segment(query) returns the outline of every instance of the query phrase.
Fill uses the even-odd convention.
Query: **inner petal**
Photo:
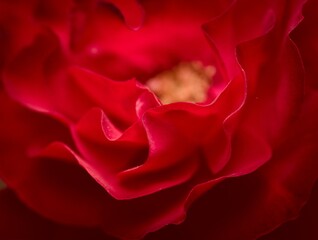
[[[208,90],[212,83],[212,79],[215,74],[216,70],[214,66],[204,66],[201,62],[196,61],[192,62],[183,62],[179,64],[173,68],[160,73],[147,81],[146,85],[156,94],[163,104],[167,104],[175,102],[188,102],[195,103],[204,102],[207,98],[207,94]]]

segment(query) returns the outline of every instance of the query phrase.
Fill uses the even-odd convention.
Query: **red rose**
[[[318,22],[316,2],[301,0],[281,1],[271,0],[257,1],[245,0],[183,1],[83,0],[77,1],[31,0],[0,0],[0,67],[1,71],[0,100],[0,177],[6,185],[0,193],[0,235],[2,239],[113,239],[213,239],[242,240],[255,239],[265,235],[262,239],[316,239],[318,234],[314,224],[309,222],[311,209],[317,210],[313,200],[300,212],[310,195],[318,176],[317,75],[318,34],[313,30]],[[273,230],[280,225],[300,215],[300,219]]]

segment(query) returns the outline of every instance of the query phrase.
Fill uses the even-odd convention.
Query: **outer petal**
[[[295,30],[292,35],[292,37],[301,53],[304,64],[306,76],[306,93],[312,96],[311,104],[307,107],[307,111],[309,112],[307,121],[302,124],[303,126],[315,126],[317,121],[317,82],[317,67],[318,41],[318,36],[315,31],[312,31],[318,22],[318,18],[316,13],[318,9],[318,5],[316,1],[308,1],[304,9],[304,20]],[[317,232],[317,183],[308,202],[296,220],[288,222],[262,238],[262,240],[279,239],[285,240],[290,239],[315,239],[318,237]],[[318,131],[313,127],[310,131],[314,134]]]
[[[106,240],[114,240],[114,238],[105,235],[96,229],[77,228],[64,225],[60,225],[45,219],[26,207],[16,196],[13,192],[8,189],[0,191],[0,237],[3,239],[12,239],[35,240],[40,240],[44,239],[53,240],[83,239]]]
[[[42,148],[52,141],[61,141],[73,146],[73,142],[67,129],[63,125],[52,119],[28,110],[10,99],[3,91],[0,86],[0,142],[1,146],[0,151],[1,156],[0,163],[0,178],[1,178],[10,185],[10,183],[18,183],[28,171],[32,165],[32,161],[25,160],[30,156],[33,156],[40,152]]]
[[[85,171],[78,167],[76,169],[76,161],[70,161],[70,155],[60,150],[49,149],[45,151],[51,151],[56,154],[50,157],[39,155],[47,145],[53,141],[59,140],[72,146],[74,146],[67,129],[62,125],[56,121],[45,116],[32,112],[9,99],[3,92],[1,92],[0,111],[2,117],[0,121],[0,141],[1,145],[0,152],[1,156],[0,163],[0,178],[11,188],[17,193],[24,202],[36,209],[44,215],[56,216],[56,213],[61,213],[64,217],[64,223],[95,225],[99,222],[96,212],[86,206],[79,212],[79,206],[85,202],[84,194],[77,199],[81,191],[78,191],[82,175],[86,176]],[[62,180],[73,174],[72,180],[66,185]],[[82,184],[89,184],[89,176]],[[91,180],[94,186],[98,188],[98,184]],[[76,211],[72,208],[69,206],[74,206]],[[70,189],[75,190],[70,193]],[[97,197],[95,193],[91,195]],[[66,208],[61,208],[67,204]]]
[[[303,239],[314,240],[318,238],[318,231],[317,233],[318,223],[317,219],[318,211],[318,204],[317,206],[318,198],[318,189],[317,182],[312,192],[309,200],[296,219],[288,222],[284,224],[272,232],[265,236],[260,238],[259,240],[278,240],[276,239],[285,240],[294,240]]]
[[[300,145],[298,140],[299,136],[285,143],[286,144],[277,150],[270,162],[253,174],[222,183],[217,186],[194,204],[190,209],[186,221],[179,226],[172,226],[167,228],[156,234],[149,235],[148,239],[192,239],[196,238],[201,239],[231,240],[240,239],[254,239],[275,227],[285,221],[296,216],[309,195],[313,185],[318,176],[316,156],[317,156],[317,143],[313,135]]]
[[[216,47],[221,54],[221,59],[230,79],[237,75],[240,67],[244,69],[247,87],[247,98],[242,107],[228,119],[228,123],[239,121],[234,137],[235,144],[232,145],[240,151],[233,150],[233,157],[227,167],[231,168],[232,164],[238,166],[235,162],[244,167],[261,165],[269,159],[270,154],[260,155],[256,157],[249,157],[239,153],[245,149],[259,149],[255,152],[265,152],[278,141],[284,129],[296,114],[301,103],[303,80],[303,70],[300,58],[295,47],[288,41],[287,37],[292,28],[298,23],[301,15],[300,11],[303,1],[295,1],[285,6],[291,8],[284,17],[281,5],[273,1],[265,1],[260,5],[255,3],[253,14],[243,14],[250,1],[238,1],[236,5],[224,16],[212,22],[206,26],[207,31]],[[282,71],[273,63],[272,59],[278,59],[286,70]],[[253,22],[248,32],[245,30],[246,22]],[[276,49],[281,47],[282,51],[270,51],[266,49]],[[220,39],[231,39],[226,42]],[[239,60],[234,57],[235,51]],[[280,109],[275,110],[274,106]],[[246,141],[253,138],[253,141]],[[269,116],[273,119],[268,120]]]
[[[181,221],[184,216],[182,204],[189,190],[192,186],[190,184],[185,186],[172,188],[159,193],[146,196],[127,201],[120,201],[108,195],[102,187],[92,179],[90,175],[80,166],[84,162],[64,145],[60,143],[54,143],[42,151],[38,156],[33,159],[33,165],[30,171],[22,176],[20,182],[5,181],[12,187],[22,201],[33,210],[45,217],[61,224],[69,224],[73,226],[90,227],[98,227],[103,229],[106,233],[126,239],[133,239],[142,237],[145,233],[159,229],[169,223],[177,223]]]
[[[6,88],[12,97],[32,109],[46,113],[62,119],[68,123],[75,122],[79,120],[82,115],[92,107],[100,107],[107,112],[109,117],[114,121],[119,128],[125,128],[137,120],[136,103],[141,94],[149,91],[139,85],[134,80],[123,82],[116,82],[80,68],[74,67],[70,67],[63,53],[56,35],[49,31],[44,31],[37,36],[31,45],[23,49],[8,66],[4,73],[4,81]]]
[[[28,45],[31,44],[35,36],[42,31],[43,26],[48,27],[54,31],[61,38],[64,43],[69,41],[67,34],[69,26],[67,24],[72,6],[73,6],[72,0],[61,1],[61,0],[54,1],[48,0],[44,1],[40,0],[29,0],[31,1],[19,0],[14,1],[6,0],[0,0],[0,23],[1,59],[1,63],[5,63],[9,61],[22,49]]]
[[[12,183],[11,178],[6,182],[30,208],[34,209],[42,215],[65,224],[85,226],[99,226],[103,217],[100,211],[104,209],[102,201],[108,197],[103,190],[78,164],[76,159],[71,151],[64,145],[59,143],[55,143],[50,145],[37,155],[29,160],[28,168],[25,170],[24,174],[20,177],[21,181]]]
[[[305,18],[295,30],[292,34],[292,38],[295,42],[299,50],[303,60],[305,69],[306,70],[307,84],[308,89],[311,89],[317,91],[318,87],[318,80],[317,82],[318,71],[317,67],[318,61],[317,57],[318,53],[318,35],[317,31],[313,31],[318,22],[318,17],[316,13],[318,10],[318,5],[317,1],[309,0],[307,4],[305,5],[304,10],[304,14]]]

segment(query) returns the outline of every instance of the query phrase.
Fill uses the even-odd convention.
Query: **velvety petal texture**
[[[316,198],[316,190],[311,194],[318,177],[318,107],[317,76],[318,36],[314,29],[318,22],[316,0],[261,0],[164,1],[144,0],[70,0],[64,1],[42,0],[0,0],[0,178],[6,185],[0,192],[0,239],[51,239],[199,239],[206,240],[301,239],[311,211],[317,210],[313,199],[305,206],[310,197]],[[205,101],[197,103],[185,102],[164,103],[152,90],[149,84],[150,79],[181,64],[189,62],[215,68],[216,72],[207,89]],[[308,227],[312,233],[307,239],[317,235],[312,220]],[[298,225],[295,235],[288,234],[288,227]],[[299,220],[285,223],[300,216]]]
[[[59,225],[44,218],[27,208],[16,196],[12,191],[7,189],[0,192],[0,206],[1,212],[0,221],[1,239],[13,239],[36,240],[46,239],[53,240],[81,239],[108,240],[115,240],[115,239],[102,233],[99,229],[80,228],[64,225]]]

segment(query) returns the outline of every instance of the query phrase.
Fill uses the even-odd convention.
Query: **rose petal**
[[[299,216],[295,220],[287,222],[272,232],[265,236],[260,238],[259,240],[274,240],[278,239],[283,240],[295,240],[299,239],[314,240],[318,238],[317,228],[318,220],[317,222],[318,208],[317,204],[318,198],[318,186],[316,182],[313,192],[312,192],[309,200],[301,211]]]
[[[138,31],[131,31],[121,20],[119,15],[112,11],[110,6],[102,5],[89,9],[79,9],[78,11],[82,16],[82,27],[77,32],[74,42],[76,46],[74,51],[82,58],[77,62],[93,70],[108,76],[113,79],[128,79],[135,77],[139,80],[145,81],[150,77],[161,71],[172,67],[182,61],[188,61],[199,60],[206,64],[211,64],[213,59],[213,55],[201,29],[201,25],[207,21],[221,14],[224,10],[228,8],[232,1],[211,1],[207,2],[187,1],[176,1],[172,3],[169,1],[160,1],[160,3],[145,1],[141,2],[145,14],[145,18],[144,23]],[[118,5],[125,17],[127,17],[127,5],[119,4],[122,1],[110,1]],[[139,10],[135,13],[130,8],[129,10],[133,20],[140,15]],[[128,40],[130,44],[126,44]]]
[[[40,152],[42,148],[52,141],[63,141],[73,147],[73,144],[69,132],[63,125],[56,121],[29,110],[10,99],[3,91],[0,86],[0,115],[2,116],[0,119],[0,142],[1,146],[0,151],[1,156],[0,161],[0,177],[8,183],[9,185],[20,182],[24,175],[24,172],[28,171],[32,165],[32,161],[27,160],[29,156],[33,156]]]
[[[144,11],[141,5],[135,0],[128,0],[130,1],[124,0],[105,0],[106,2],[110,2],[116,6],[120,11],[123,15],[125,19],[126,25],[132,29],[133,30],[139,30],[142,25],[144,21]]]
[[[75,127],[73,131],[74,138],[79,150],[84,157],[85,164],[93,177],[106,189],[112,194],[118,195],[117,185],[115,177],[118,172],[131,167],[135,166],[144,160],[147,154],[147,143],[144,131],[140,126],[140,124],[133,125],[123,133],[117,131],[101,109],[93,109],[87,113]]]
[[[100,209],[102,209],[101,204],[103,197],[103,190],[98,188],[98,184],[95,183],[82,168],[78,166],[76,159],[61,145],[51,145],[38,156],[28,160],[29,163],[26,169],[24,169],[23,175],[19,176],[20,182],[15,177],[15,183],[10,179],[6,180],[6,183],[15,190],[18,195],[28,206],[45,216],[63,223],[68,224],[88,226],[97,226],[101,221]]]
[[[253,239],[277,226],[279,224],[295,216],[308,196],[311,187],[314,181],[318,177],[317,172],[309,171],[313,174],[308,175],[308,168],[298,168],[298,166],[307,164],[312,167],[314,161],[313,155],[318,154],[311,149],[309,149],[299,147],[295,152],[286,151],[284,157],[281,155],[274,158],[270,161],[275,165],[279,160],[283,163],[277,168],[278,172],[275,173],[270,170],[272,166],[262,169],[254,174],[220,184],[199,200],[194,205],[189,211],[186,221],[179,226],[171,226],[166,228],[155,234],[150,234],[147,239],[192,239],[196,238],[203,239],[238,239],[238,237],[246,240]],[[308,176],[299,183],[294,181],[295,173],[299,176]],[[287,172],[286,168],[290,168],[289,173],[282,178],[276,176],[282,172]],[[295,167],[290,169],[291,162],[295,163]],[[290,149],[290,145],[287,145],[287,149]],[[308,157],[308,149],[311,152]]]
[[[7,189],[0,191],[0,237],[3,239],[12,239],[35,240],[39,240],[46,239],[50,240],[85,239],[92,238],[98,240],[114,240],[114,238],[107,236],[95,229],[78,228],[57,224],[46,219],[40,216],[29,209],[20,201],[12,191]]]
[[[315,31],[313,31],[318,21],[318,17],[316,13],[318,10],[318,6],[317,2],[313,0],[309,0],[307,4],[304,7],[304,14],[305,18],[304,19],[291,35],[292,39],[294,40],[301,54],[304,65],[306,72],[307,81],[308,89],[311,88],[318,89],[318,85],[317,76],[318,76],[317,61],[318,61],[316,57],[318,54],[318,33]]]
[[[69,68],[57,38],[52,32],[46,31],[37,37],[31,46],[26,48],[18,54],[16,58],[10,64],[4,75],[4,83],[11,96],[23,104],[37,111],[40,111],[60,118],[68,123],[76,121],[89,109],[93,107],[100,107],[107,111],[109,117],[121,128],[125,128],[132,124],[137,118],[137,112],[134,104],[142,93],[149,91],[137,84],[134,80],[123,82],[116,82],[103,77],[83,69],[75,67]],[[146,101],[153,101],[149,95]]]
[[[247,169],[251,167],[250,171],[265,163],[270,157],[270,148],[279,142],[283,131],[289,126],[300,107],[303,94],[302,90],[303,84],[303,71],[300,57],[294,45],[286,38],[290,32],[297,24],[301,18],[300,7],[304,2],[300,1],[286,5],[289,9],[286,14],[276,2],[268,1],[254,7],[253,14],[244,15],[244,10],[249,1],[241,1],[236,4],[225,15],[206,25],[206,30],[216,47],[223,55],[220,55],[230,78],[240,73],[240,68],[244,69],[247,87],[246,103],[226,120],[228,124],[233,122],[237,123],[233,138],[235,142],[231,160],[227,166],[232,173],[244,171],[240,166]],[[253,22],[249,31],[245,31],[246,22]],[[254,153],[249,149],[255,149],[256,157],[245,155]],[[267,51],[268,48],[281,50],[278,51]],[[232,39],[229,43],[220,39]],[[280,65],[272,63],[276,58]],[[280,70],[284,66],[284,71]]]

